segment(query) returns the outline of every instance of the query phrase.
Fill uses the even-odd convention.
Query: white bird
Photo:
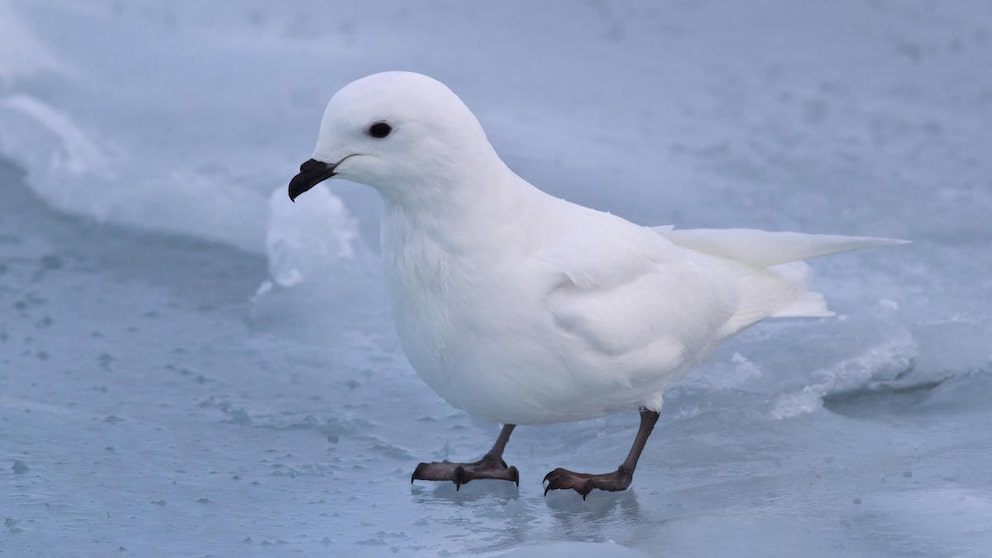
[[[479,122],[457,95],[437,80],[411,72],[384,72],[353,81],[333,96],[324,111],[315,152],[288,185],[291,200],[331,176],[375,187],[383,199],[381,250],[392,308],[402,348],[422,379],[449,403],[472,414],[504,423],[497,441],[481,460],[471,463],[420,463],[411,479],[454,481],[457,486],[482,477],[520,482],[518,472],[501,458],[514,426],[586,419],[640,408],[641,424],[629,455],[615,472],[588,475],[559,468],[545,476],[546,490],[571,488],[585,497],[594,489],[617,491],[629,487],[638,458],[662,408],[663,392],[723,341],[764,318],[831,315],[820,294],[806,290],[808,268],[802,259],[858,249],[903,243],[897,240],[737,229],[691,230],[643,226],[545,194],[509,169],[490,144]]]

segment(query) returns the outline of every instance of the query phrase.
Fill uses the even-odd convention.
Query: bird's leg
[[[638,461],[646,442],[652,431],[659,417],[659,413],[643,408],[639,411],[641,419],[639,429],[628,455],[616,471],[610,473],[596,474],[577,473],[562,468],[558,468],[548,473],[544,479],[546,483],[545,496],[550,490],[561,489],[572,489],[581,494],[584,500],[593,489],[612,491],[622,491],[628,488]]]
[[[492,479],[512,481],[519,487],[519,474],[517,468],[513,466],[508,466],[502,458],[503,452],[515,425],[511,424],[505,424],[492,448],[478,461],[471,463],[454,463],[446,461],[442,462],[420,463],[415,470],[411,478],[411,484],[415,479],[423,480],[440,481],[449,480],[454,482],[457,490],[464,484],[476,479]]]

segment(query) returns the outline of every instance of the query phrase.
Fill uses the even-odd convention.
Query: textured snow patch
[[[0,0],[0,92],[8,88],[16,80],[50,70],[54,69],[58,66],[50,52],[28,29],[7,2]]]
[[[0,101],[5,109],[19,112],[35,121],[59,140],[61,148],[50,153],[48,164],[49,172],[53,174],[64,173],[71,176],[80,176],[101,171],[111,167],[109,158],[100,147],[83,132],[70,116],[31,96],[20,94],[16,94]]]
[[[918,351],[915,343],[908,332],[903,331],[901,335],[896,335],[852,357],[827,368],[818,370],[812,375],[815,382],[804,387],[799,391],[780,395],[772,408],[771,415],[778,420],[813,412],[822,407],[824,397],[831,394],[873,386],[880,382],[890,382],[898,379],[911,370]]]

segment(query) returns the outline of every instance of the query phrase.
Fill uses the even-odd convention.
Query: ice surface
[[[200,2],[0,0],[0,518],[0,556],[279,556],[288,555],[513,556],[987,556],[992,554],[992,225],[992,73],[992,8],[987,2],[705,2],[545,4],[506,2],[490,7],[469,3],[318,2],[213,4]],[[511,167],[550,192],[651,225],[760,228],[909,238],[913,245],[815,260],[813,288],[824,293],[838,318],[770,322],[743,333],[672,390],[629,493],[543,496],[539,480],[556,465],[593,471],[614,469],[636,431],[636,414],[516,431],[505,456],[521,470],[521,488],[481,481],[462,487],[407,482],[420,459],[474,459],[491,444],[498,428],[450,408],[417,379],[398,348],[375,257],[377,206],[374,194],[352,184],[328,183],[291,205],[282,190],[311,150],[328,95],[355,77],[387,69],[411,69],[438,77],[463,96]]]

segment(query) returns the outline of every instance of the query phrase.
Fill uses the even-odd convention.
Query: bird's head
[[[289,184],[289,197],[294,199],[325,179],[338,177],[375,187],[384,198],[400,203],[444,194],[443,190],[468,179],[468,173],[485,171],[487,166],[499,161],[476,118],[456,95],[443,84],[426,76],[410,72],[384,72],[359,79],[345,86],[330,99],[323,116],[318,139],[312,158],[302,164],[299,172]]]

